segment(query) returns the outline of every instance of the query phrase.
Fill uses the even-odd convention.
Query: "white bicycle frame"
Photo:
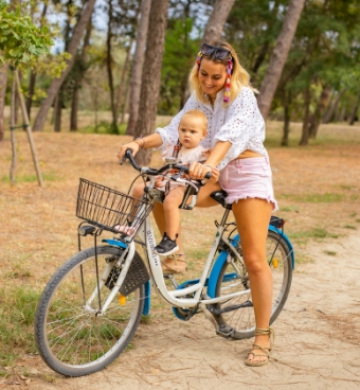
[[[169,290],[166,285],[161,265],[161,261],[159,255],[155,250],[156,242],[152,224],[148,216],[145,222],[138,232],[138,236],[145,244],[145,248],[154,284],[163,298],[175,307],[193,307],[198,305],[199,303],[207,305],[225,301],[241,295],[248,294],[249,290],[245,290],[215,298],[206,298],[202,297],[203,290],[208,276],[213,264],[213,260],[217,251],[219,243],[222,237],[224,242],[232,248],[233,252],[236,256],[240,257],[235,249],[227,238],[222,236],[224,229],[224,225],[220,224],[210,251],[206,261],[200,278],[198,282],[187,287],[174,290]],[[131,241],[130,246],[135,246],[135,242]],[[194,298],[185,297],[185,296],[192,294]],[[131,253],[133,251],[129,248]]]

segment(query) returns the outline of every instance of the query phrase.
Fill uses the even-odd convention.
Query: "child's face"
[[[203,120],[199,117],[188,115],[184,115],[180,122],[178,131],[179,135],[179,140],[183,147],[188,148],[194,148],[198,146],[202,140],[206,137],[207,131]]]

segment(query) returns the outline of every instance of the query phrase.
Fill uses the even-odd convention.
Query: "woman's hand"
[[[127,149],[131,149],[132,151],[132,155],[135,156],[138,152],[140,150],[140,146],[138,142],[133,141],[126,144],[120,145],[120,147],[119,151],[117,155],[118,159],[121,161],[124,156],[125,152]]]
[[[209,180],[212,182],[217,182],[219,177],[219,171],[216,167],[212,167],[212,166],[208,164],[203,164],[198,162],[194,162],[190,165],[189,170],[189,176],[193,179],[199,180],[204,179],[205,175],[209,172],[210,172],[212,176]]]

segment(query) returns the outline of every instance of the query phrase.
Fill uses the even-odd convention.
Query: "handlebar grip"
[[[137,171],[141,171],[141,169],[137,163],[136,162],[132,153],[132,151],[129,147],[128,149],[126,149],[125,153],[121,162],[126,161],[124,160],[128,159],[130,163]]]

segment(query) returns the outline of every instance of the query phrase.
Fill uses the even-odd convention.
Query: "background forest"
[[[43,130],[45,121],[50,119],[54,131],[59,132],[65,129],[140,135],[154,130],[143,126],[153,125],[146,108],[147,101],[154,101],[157,115],[174,115],[182,106],[187,96],[187,78],[201,41],[221,36],[235,47],[245,68],[249,71],[254,86],[260,91],[259,100],[263,95],[269,108],[264,116],[284,122],[281,144],[287,145],[291,121],[303,122],[301,144],[307,144],[310,138],[315,138],[320,123],[347,121],[351,125],[358,119],[360,96],[360,1],[314,0],[120,0],[41,0],[2,1],[0,37],[0,141],[6,128],[4,107],[10,105],[12,72],[14,56],[5,55],[19,49],[19,45],[9,49],[10,25],[6,22],[13,17],[13,22],[26,19],[51,40],[47,44],[47,53],[33,53],[30,44],[21,54],[27,58],[17,62],[22,91],[26,101],[26,109],[35,130]],[[271,62],[282,56],[282,65],[272,67],[279,70],[273,93],[269,98],[263,94],[264,85],[274,81],[275,76],[271,71]],[[286,22],[293,27],[294,38],[288,43],[289,50],[281,53],[281,34],[286,35]],[[79,111],[86,111],[92,118],[91,125],[82,130],[78,120]],[[151,85],[152,93],[146,93],[145,86],[149,79],[156,79],[156,72],[162,73],[159,82]],[[21,122],[17,108],[19,97],[14,100],[14,124]],[[299,21],[290,16],[291,6],[298,7]],[[142,64],[146,60],[158,63],[156,70]],[[154,26],[164,29],[157,42]],[[64,108],[70,112],[65,121],[63,114]],[[138,121],[139,109],[145,122]],[[101,115],[103,111],[111,112],[110,116]],[[146,80],[146,70],[151,73]],[[154,59],[144,58],[152,54]]]

